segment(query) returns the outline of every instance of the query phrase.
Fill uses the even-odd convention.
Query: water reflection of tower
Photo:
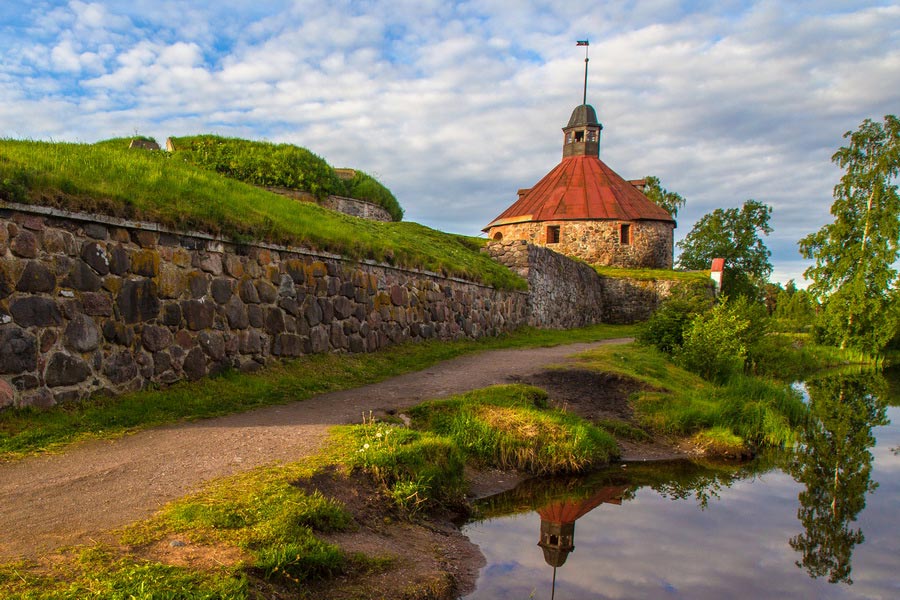
[[[556,569],[564,564],[568,556],[574,549],[575,521],[601,504],[621,504],[622,498],[629,487],[627,485],[602,487],[587,498],[562,500],[548,504],[537,511],[541,518],[539,547],[542,549],[546,563],[553,567],[553,578],[551,598],[555,596]]]

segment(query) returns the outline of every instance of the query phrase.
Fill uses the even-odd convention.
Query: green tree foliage
[[[885,382],[878,373],[832,375],[808,382],[810,415],[791,474],[805,488],[799,495],[798,517],[804,529],[802,533],[790,539],[790,546],[802,556],[797,566],[803,566],[813,578],[827,576],[830,583],[844,582],[851,583],[851,560],[854,547],[864,541],[863,531],[851,526],[866,503],[865,497],[878,486],[871,479],[872,454],[869,450],[875,443],[872,427],[886,424],[885,404],[879,398],[885,390]]]
[[[761,239],[760,234],[766,235],[772,232],[769,222],[772,207],[751,199],[746,201],[740,209],[718,209],[702,217],[684,239],[677,244],[681,251],[678,261],[679,268],[691,270],[709,269],[713,258],[725,258],[723,293],[733,297],[744,295],[754,297],[759,296],[759,290],[772,272],[772,266],[769,260],[771,253]]]
[[[845,171],[834,191],[834,201],[830,209],[835,221],[799,241],[801,255],[816,262],[803,274],[814,283],[808,288],[825,306],[820,325],[826,341],[872,354],[879,354],[896,333],[898,324],[896,306],[898,300],[897,271],[892,267],[900,255],[900,200],[896,183],[900,166],[900,120],[889,114],[882,123],[865,120],[856,131],[846,133],[849,144],[840,148],[831,159]]]
[[[696,315],[685,329],[683,335],[683,344],[674,353],[675,360],[682,366],[708,380],[723,383],[731,376],[745,369],[753,360],[753,348],[766,332],[765,307],[742,296],[731,302],[726,297],[709,311]]]
[[[806,290],[798,289],[791,279],[784,288],[778,290],[774,300],[774,306],[771,313],[778,323],[779,329],[783,331],[793,331],[798,332],[808,330],[814,323],[818,308],[818,304],[814,296]]]
[[[710,289],[705,285],[685,283],[680,285],[673,289],[671,294],[651,316],[638,333],[638,340],[643,344],[653,346],[665,353],[671,354],[683,344],[685,329],[696,316],[709,310],[712,305],[712,299]]]
[[[637,335],[640,343],[650,345],[671,356],[676,363],[708,380],[722,382],[740,371],[753,371],[765,348],[763,341],[769,329],[769,319],[764,305],[744,296],[731,300],[724,296],[714,305],[707,287],[685,285],[675,289],[672,294],[648,320]]]
[[[676,217],[679,209],[685,205],[686,201],[680,194],[674,192],[670,192],[661,186],[659,178],[651,176],[644,177],[645,185],[643,192],[651,201],[663,208],[674,218]]]

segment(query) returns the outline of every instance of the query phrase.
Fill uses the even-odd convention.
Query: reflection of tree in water
[[[720,490],[731,488],[735,482],[743,480],[752,480],[773,469],[786,466],[790,455],[787,451],[775,449],[767,449],[749,463],[706,463],[698,460],[680,476],[674,472],[671,477],[659,481],[645,483],[663,497],[679,500],[695,497],[701,510],[707,508],[711,499],[718,499]]]
[[[802,439],[803,445],[790,472],[795,479],[806,487],[799,495],[798,517],[805,531],[789,540],[791,547],[802,555],[796,565],[804,567],[812,578],[827,576],[830,583],[844,582],[851,584],[851,558],[854,547],[864,540],[863,531],[850,527],[866,503],[865,495],[878,487],[870,478],[873,457],[868,450],[875,444],[872,426],[887,424],[885,407],[879,398],[883,395],[885,383],[883,377],[876,373],[831,375],[806,383],[810,398],[810,418]]]

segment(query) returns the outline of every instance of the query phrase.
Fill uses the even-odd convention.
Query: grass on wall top
[[[394,221],[402,221],[403,211],[394,195],[383,185],[371,176],[361,171],[356,171],[353,177],[346,181],[339,178],[334,169],[325,160],[304,148],[288,144],[278,144],[209,135],[199,135],[186,137],[172,137],[175,155],[200,167],[214,171],[227,177],[255,185],[289,188],[308,192],[320,198],[331,194],[369,201],[385,209]]]
[[[710,276],[708,271],[678,271],[670,269],[626,268],[597,265],[592,265],[595,271],[603,277],[616,278],[625,278],[643,281],[652,281],[663,280],[697,282],[710,282]]]
[[[168,153],[121,149],[115,144],[93,145],[34,141],[0,140],[0,200],[12,201],[108,215],[116,217],[154,221],[179,230],[194,229],[246,242],[255,240],[305,247],[358,259],[372,259],[410,268],[419,268],[476,281],[504,289],[523,289],[527,286],[522,279],[478,251],[483,240],[444,233],[411,222],[372,222],[338,213],[311,203],[301,203],[172,158]]]

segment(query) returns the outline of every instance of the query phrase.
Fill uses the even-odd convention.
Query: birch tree
[[[866,119],[857,130],[843,135],[850,142],[835,153],[831,160],[844,170],[844,175],[834,189],[834,201],[830,209],[835,221],[799,241],[801,255],[816,262],[803,273],[812,283],[808,288],[825,307],[819,327],[826,339],[843,347],[853,347],[870,354],[879,354],[897,331],[897,305],[898,297],[896,264],[900,247],[900,198],[897,191],[897,178],[900,171],[900,120],[889,114],[881,123]]]

